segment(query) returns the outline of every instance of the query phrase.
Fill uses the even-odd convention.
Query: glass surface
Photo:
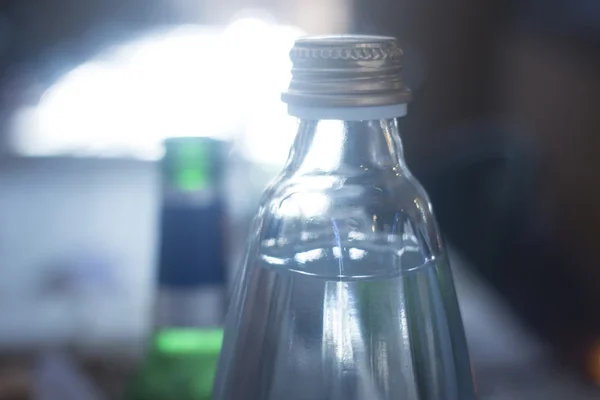
[[[411,175],[403,160],[396,120],[348,122],[328,120],[324,121],[302,121],[286,167],[265,193],[251,232],[245,261],[237,280],[226,321],[224,339],[214,392],[218,400],[258,399],[263,400],[335,399],[395,400],[470,400],[475,398],[466,343],[451,273],[426,194]]]

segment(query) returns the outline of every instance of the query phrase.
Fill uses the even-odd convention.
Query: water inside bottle
[[[255,393],[245,393],[250,399],[255,394],[262,399],[342,399],[463,400],[473,398],[461,395],[463,390],[468,394],[470,379],[468,360],[460,359],[466,353],[463,330],[451,276],[445,257],[430,260],[425,263],[417,245],[390,246],[374,241],[323,242],[320,246],[317,238],[304,248],[301,241],[262,243],[257,259],[259,263],[247,276],[246,295],[242,313],[246,318],[242,320],[237,334],[240,345],[234,358],[255,364],[237,367],[246,372],[235,379],[247,380],[239,386]]]

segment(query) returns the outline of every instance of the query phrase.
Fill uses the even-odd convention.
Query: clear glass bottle
[[[471,400],[475,398],[466,341],[450,268],[426,193],[406,168],[396,118],[404,115],[410,95],[401,80],[402,54],[393,38],[357,36],[299,38],[292,50],[293,72],[289,91],[283,96],[291,114],[300,119],[298,131],[285,168],[264,194],[250,237],[245,262],[236,281],[225,326],[225,334],[214,391],[214,399],[310,400]]]
[[[223,142],[209,138],[196,137],[168,138],[165,143],[165,155],[161,163],[162,175],[162,194],[157,295],[155,311],[155,326],[144,361],[130,388],[128,400],[210,400],[218,355],[222,339],[222,326],[225,309],[226,273],[224,220],[225,204],[221,181],[223,164],[222,154]]]

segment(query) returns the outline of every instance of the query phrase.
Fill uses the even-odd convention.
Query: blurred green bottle
[[[222,180],[223,172],[223,143],[213,138],[171,138],[165,141],[165,155],[161,163],[162,179],[162,203],[161,210],[159,259],[155,316],[155,326],[143,364],[133,382],[128,395],[128,400],[203,400],[211,398],[215,370],[222,339],[222,325],[225,308],[226,281],[225,238],[225,204]]]

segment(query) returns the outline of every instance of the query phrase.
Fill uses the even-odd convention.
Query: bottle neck
[[[374,171],[388,170],[398,173],[406,173],[406,168],[403,157],[403,152],[396,119],[382,119],[380,120],[352,121],[332,120],[300,120],[298,132],[287,162],[286,173],[296,175],[333,174],[337,172],[350,175]]]

